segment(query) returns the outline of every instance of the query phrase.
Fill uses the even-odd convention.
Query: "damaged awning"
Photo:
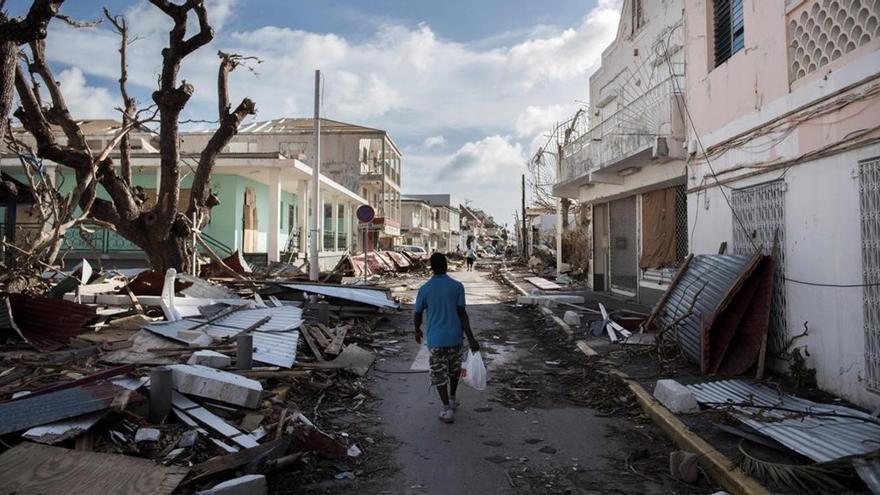
[[[21,294],[9,294],[8,299],[0,302],[0,311],[6,314],[0,319],[10,326],[27,342],[39,350],[48,352],[57,350],[68,344],[71,339],[86,331],[85,325],[97,317],[96,308],[68,301],[38,297],[33,297]]]

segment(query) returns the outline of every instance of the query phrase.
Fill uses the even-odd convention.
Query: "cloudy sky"
[[[186,111],[185,119],[216,119],[217,50],[259,57],[263,62],[252,72],[236,71],[230,79],[233,101],[249,95],[258,105],[256,120],[311,115],[314,69],[322,69],[325,77],[324,115],[329,118],[386,129],[404,151],[403,188],[405,193],[451,193],[488,211],[502,222],[510,222],[519,203],[519,179],[528,160],[553,124],[570,116],[588,96],[588,76],[597,68],[601,53],[615,34],[621,0],[478,0],[209,0],[209,15],[216,34],[214,41],[186,59],[182,74],[197,90]],[[52,22],[46,49],[77,118],[116,117],[118,68],[117,37],[105,26],[78,30],[60,22]],[[81,2],[65,2],[62,11],[81,20],[98,18],[104,5],[128,17],[133,32],[139,39],[130,48],[130,90],[143,102],[149,102],[161,65],[160,49],[167,41],[168,19],[146,1]],[[12,15],[21,14],[30,2],[15,0],[6,3]]]

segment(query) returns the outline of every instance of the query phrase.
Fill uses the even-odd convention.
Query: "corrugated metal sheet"
[[[235,336],[265,317],[270,316],[270,320],[252,332],[254,348],[253,359],[259,362],[284,367],[291,367],[295,362],[299,333],[296,329],[302,324],[302,310],[292,306],[275,307],[236,311],[228,316],[198,329],[215,338],[226,338]],[[189,330],[203,324],[206,320],[198,318],[187,318],[173,322],[154,323],[145,327],[148,331],[185,343],[189,342],[178,336],[180,330]]]
[[[177,279],[192,285],[181,290],[181,293],[189,297],[211,299],[237,299],[241,297],[235,291],[223,286],[211,283],[203,279],[184,273],[177,273]]]
[[[847,456],[869,453],[880,448],[880,425],[877,418],[857,410],[841,406],[817,403],[778,392],[767,387],[740,380],[725,380],[691,385],[686,387],[692,391],[699,403],[721,403],[710,405],[715,408],[726,407],[724,403],[753,405],[760,407],[730,406],[734,416],[747,425],[779,442],[789,448],[818,462],[829,461]],[[803,412],[803,413],[767,408],[774,407]],[[756,419],[755,415],[766,420]],[[837,416],[817,414],[832,414]]]
[[[318,294],[353,301],[378,307],[395,309],[399,308],[399,304],[391,299],[385,291],[370,289],[365,289],[320,285],[298,284],[280,284],[284,287],[300,291]]]
[[[704,325],[711,325],[711,320],[726,301],[731,288],[755,267],[760,258],[755,256],[739,255],[700,255],[693,258],[668,297],[665,303],[658,311],[656,320],[660,327],[668,325],[687,314],[692,301],[699,294],[694,305],[692,314],[679,322],[677,329],[677,339],[682,350],[688,358],[697,363],[701,362],[702,353],[701,338],[701,317]]]
[[[23,430],[65,419],[83,415],[109,408],[114,397],[127,389],[108,383],[98,383],[59,391],[34,397],[25,397],[21,399],[0,404],[0,435]],[[141,400],[144,398],[133,391],[130,400]]]
[[[68,301],[27,296],[20,294],[10,294],[8,300],[11,310],[14,327],[25,341],[42,351],[52,351],[57,350],[67,344],[70,339],[85,331],[84,326],[96,317],[96,308]]]

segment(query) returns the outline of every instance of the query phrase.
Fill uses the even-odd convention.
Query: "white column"
[[[299,254],[306,253],[309,245],[309,207],[310,203],[309,198],[309,181],[305,180],[299,181],[298,190],[299,195],[298,199],[299,209]]]
[[[339,251],[338,238],[338,201],[334,199],[331,204],[332,204],[331,225],[331,230],[333,233],[333,241],[334,251]]]
[[[280,251],[279,234],[281,214],[280,207],[281,187],[280,170],[274,168],[269,170],[269,193],[268,197],[269,207],[269,222],[267,240],[267,247],[268,261],[272,262],[280,260]]]

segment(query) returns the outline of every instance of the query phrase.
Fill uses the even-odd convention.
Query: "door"
[[[634,195],[623,199],[613,201],[609,203],[610,263],[610,274],[611,290],[634,298],[637,294],[638,276],[637,200]]]
[[[608,290],[607,284],[608,266],[608,249],[609,245],[608,238],[608,205],[606,203],[594,205],[592,214],[593,224],[592,228],[593,230],[593,289],[597,291],[604,291]]]
[[[256,197],[255,192],[252,188],[247,187],[244,194],[244,200],[242,216],[243,216],[243,244],[242,248],[243,252],[248,253],[256,252],[258,244],[258,220],[256,204]]]

